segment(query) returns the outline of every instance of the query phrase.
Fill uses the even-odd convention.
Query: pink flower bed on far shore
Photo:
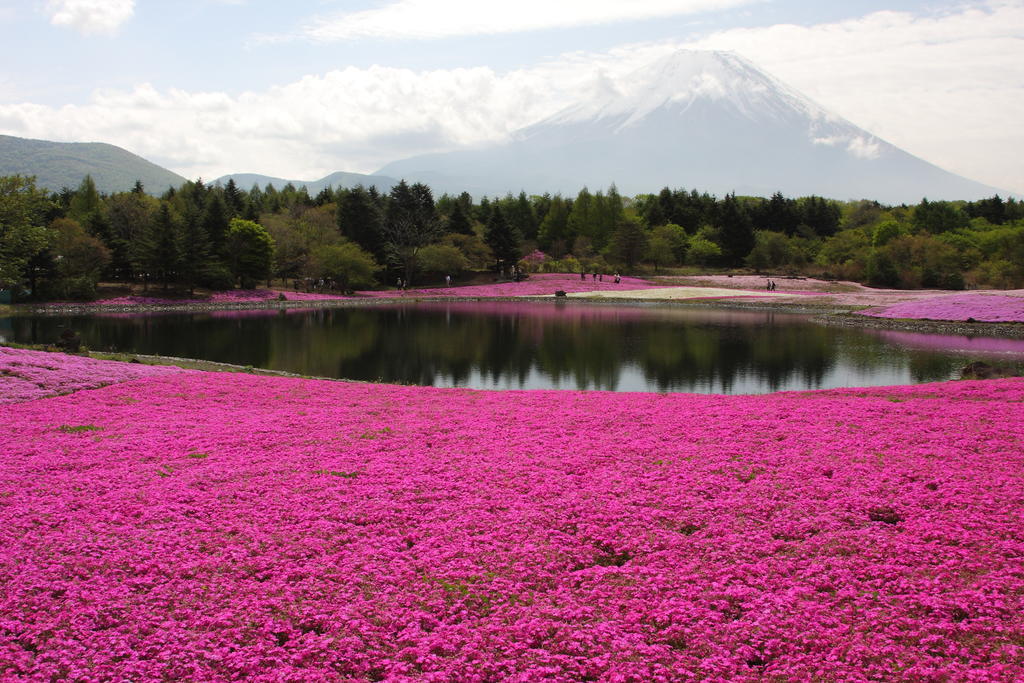
[[[532,274],[529,278],[521,282],[502,282],[486,285],[455,286],[448,288],[410,289],[403,294],[395,290],[359,293],[366,296],[383,297],[403,296],[408,297],[502,297],[554,295],[559,289],[568,293],[600,291],[622,291],[654,288],[658,286],[644,279],[632,277],[622,277],[619,284],[614,283],[613,276],[605,275],[603,281],[594,280],[589,273],[584,281],[578,274]]]
[[[40,680],[430,680],[434,681],[941,680],[1007,681],[1024,679],[1024,381],[1016,379],[747,397],[569,392],[484,392],[173,371],[88,392],[7,405],[0,448],[0,678]]]
[[[150,376],[181,372],[178,368],[154,366],[139,364],[110,362],[61,353],[48,353],[4,347],[0,347],[0,404],[13,403],[106,386],[112,384]]]
[[[618,291],[652,288],[659,286],[641,278],[623,277],[619,284],[614,284],[612,276],[606,275],[603,281],[594,281],[589,274],[585,280],[581,280],[578,274],[534,274],[522,282],[498,282],[487,285],[470,285],[417,289],[409,289],[404,292],[394,289],[363,291],[358,292],[352,297],[336,294],[309,293],[287,290],[257,289],[216,292],[207,297],[194,299],[129,296],[99,300],[85,303],[75,302],[76,305],[98,306],[158,306],[200,303],[244,303],[276,300],[282,293],[288,301],[311,301],[348,299],[362,297],[381,298],[480,297],[503,297],[552,295],[559,289],[569,292]]]
[[[980,322],[1024,322],[1024,296],[1013,296],[971,292],[935,297],[900,303],[881,308],[869,309],[860,313],[874,317],[904,319],[922,319],[956,321],[965,321],[971,318]]]
[[[152,306],[183,305],[199,303],[241,303],[277,300],[280,294],[284,294],[287,300],[294,301],[305,301],[330,300],[352,298],[340,295],[284,291],[265,289],[255,289],[251,290],[232,290],[220,292],[215,292],[205,298],[170,298],[135,296],[129,296],[98,300],[84,305],[103,306]]]

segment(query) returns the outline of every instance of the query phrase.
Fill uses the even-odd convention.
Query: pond
[[[89,349],[194,358],[317,376],[393,383],[497,389],[594,389],[620,391],[689,392],[731,394],[929,382],[958,377],[961,369],[973,360],[1014,364],[1024,360],[1024,340],[974,338],[823,326],[800,314],[672,306],[497,302],[432,302],[336,308],[230,311],[183,314],[122,314],[22,316],[0,319],[0,339],[26,344],[53,343],[67,326],[77,331]]]

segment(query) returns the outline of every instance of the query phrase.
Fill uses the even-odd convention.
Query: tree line
[[[428,283],[481,271],[507,273],[512,267],[553,272],[683,272],[678,269],[738,268],[859,281],[878,286],[962,288],[966,286],[1018,287],[1024,285],[1024,203],[995,197],[976,201],[922,201],[916,205],[887,206],[868,200],[842,202],[815,196],[790,198],[778,193],[768,198],[727,195],[721,198],[694,190],[664,188],[658,193],[623,198],[614,187],[595,191],[583,187],[574,197],[524,194],[475,199],[467,193],[436,197],[426,184],[400,182],[385,193],[373,187],[327,188],[312,197],[303,186],[239,188],[231,179],[225,185],[189,181],[154,198],[139,183],[129,192],[101,194],[87,175],[78,188],[49,193],[39,190],[31,177],[0,176],[0,288],[20,299],[89,299],[100,281],[130,283],[149,289],[186,291],[249,288],[277,278],[308,287],[328,286],[341,291],[369,288],[397,281]]]

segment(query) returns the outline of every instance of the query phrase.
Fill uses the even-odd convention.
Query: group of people
[[[769,291],[775,291],[776,289],[776,284],[773,280],[769,279],[766,285],[766,289]]]
[[[595,273],[597,272],[591,274],[594,281],[598,281],[603,282],[603,273]],[[613,277],[614,277],[614,283],[618,285],[621,281],[621,277],[619,273],[615,273]],[[581,271],[580,275],[581,281],[586,281],[587,273]]]

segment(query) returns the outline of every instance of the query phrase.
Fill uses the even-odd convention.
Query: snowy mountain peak
[[[825,110],[760,70],[739,55],[727,52],[680,50],[632,72],[619,83],[607,83],[602,93],[559,112],[537,125],[565,124],[598,119],[617,119],[620,126],[628,126],[636,123],[658,109],[670,107],[684,111],[698,100],[712,101],[752,120],[798,116],[812,120],[826,120],[831,118]]]
[[[814,194],[840,198],[871,198],[889,202],[919,201],[921,197],[968,199],[994,195],[995,190],[949,173],[908,154],[826,110],[741,57],[732,53],[682,50],[665,56],[622,77],[601,74],[586,97],[548,118],[518,131],[510,140],[489,147],[416,157],[391,163],[379,172],[387,176],[422,180],[443,191],[500,194],[509,191],[573,193],[583,186],[606,187],[614,182],[624,194],[654,192],[665,186],[698,188],[720,194],[731,192],[768,196],[778,190],[790,196]]]

